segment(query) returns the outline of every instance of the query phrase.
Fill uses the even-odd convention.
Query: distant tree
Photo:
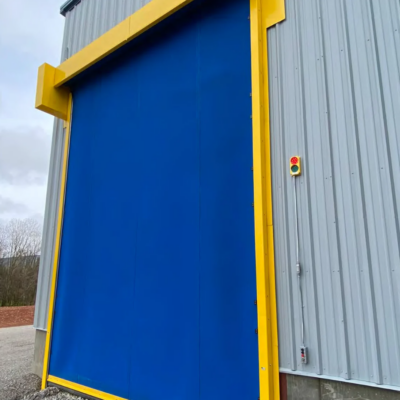
[[[24,220],[12,220],[4,225],[0,225],[0,306],[11,306],[32,305],[35,301],[40,250],[41,246],[41,228],[38,222],[32,219],[26,219]]]

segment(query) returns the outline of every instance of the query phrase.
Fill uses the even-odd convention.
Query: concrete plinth
[[[327,400],[331,399],[344,400],[400,400],[400,392],[355,384],[307,377],[294,375],[286,375],[282,374],[281,379],[281,400]]]
[[[35,374],[41,377],[42,377],[43,367],[43,363],[45,346],[47,333],[44,331],[36,330],[34,349],[34,357],[32,371]]]

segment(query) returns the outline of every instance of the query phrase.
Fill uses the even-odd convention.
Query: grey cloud
[[[40,225],[41,226],[41,230],[43,229],[44,215],[40,213],[35,213],[31,215],[30,216],[29,218],[36,220]]]
[[[0,215],[9,214],[16,214],[25,213],[29,211],[28,207],[25,205],[8,198],[2,197],[0,195]]]
[[[50,150],[50,137],[41,128],[33,129],[29,127],[27,128],[9,129],[0,128],[0,183],[6,183],[14,185],[39,185],[45,182],[47,178]]]
[[[26,205],[17,201],[14,201],[13,199],[2,196],[0,196],[0,227],[5,225],[12,219],[22,219],[29,218],[34,220],[38,222],[42,230],[43,218],[43,214],[35,212]]]

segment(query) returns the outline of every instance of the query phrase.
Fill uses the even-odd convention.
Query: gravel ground
[[[33,357],[35,330],[32,326],[24,326],[20,327],[4,328],[0,329],[0,400],[39,400],[43,399],[56,400],[83,400],[67,393],[60,392],[55,388],[49,388],[44,391],[39,391],[41,382],[40,378],[35,375],[31,374],[31,370]]]
[[[60,392],[57,388],[51,387],[43,391],[31,394],[31,395],[26,396],[21,400],[40,400],[44,399],[53,400],[85,400],[65,392]]]
[[[0,329],[0,391],[14,383],[15,380],[23,376],[30,374],[33,357],[35,330],[32,326],[24,326],[20,327],[4,328]],[[0,399],[3,400],[0,392]]]

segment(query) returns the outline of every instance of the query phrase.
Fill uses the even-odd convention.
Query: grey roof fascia
[[[83,0],[68,0],[61,6],[60,10],[60,14],[64,16],[65,16],[67,12],[71,10],[78,4]]]

